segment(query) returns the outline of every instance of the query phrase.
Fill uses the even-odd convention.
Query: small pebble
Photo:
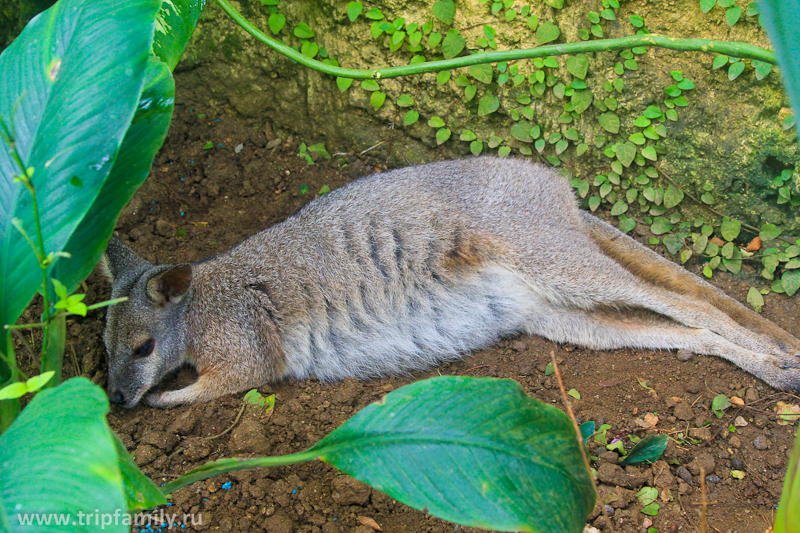
[[[676,472],[681,479],[682,479],[689,485],[693,485],[693,479],[691,474],[685,466],[682,465],[677,468]]]
[[[766,450],[769,448],[770,444],[769,440],[765,436],[761,435],[754,440],[754,445],[756,449],[761,450]]]
[[[744,464],[742,460],[738,458],[735,458],[731,460],[731,468],[735,470],[743,470],[744,468]]]
[[[676,357],[679,361],[684,362],[685,362],[689,361],[692,357],[692,352],[687,350],[679,350],[676,355]]]
[[[720,477],[714,474],[711,474],[706,476],[706,482],[711,483],[717,483],[720,481]]]
[[[615,511],[615,509],[611,506],[606,504],[604,507],[605,513],[609,516],[613,516]]]

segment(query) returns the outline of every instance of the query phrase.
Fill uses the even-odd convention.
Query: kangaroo
[[[127,296],[128,300],[109,309],[104,337],[109,355],[108,393],[111,401],[129,408],[141,401],[162,408],[215,398],[286,378],[332,381],[348,377],[366,378],[427,368],[521,332],[596,349],[636,348],[688,350],[722,357],[779,389],[800,390],[800,341],[707,283],[595,217],[579,209],[569,183],[549,168],[519,160],[484,157],[410,167],[365,177],[313,201],[292,217],[251,237],[227,252],[195,263],[154,266],[113,237],[100,266],[112,284],[112,298]],[[199,380],[181,390],[159,391],[156,386],[169,373],[187,362],[197,368]]]

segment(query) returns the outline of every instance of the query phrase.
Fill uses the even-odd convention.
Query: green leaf
[[[350,21],[353,22],[356,20],[361,13],[363,9],[363,4],[357,1],[348,3],[347,8],[347,14]]]
[[[442,43],[442,51],[445,58],[448,59],[458,56],[464,49],[466,45],[465,39],[461,36],[457,30],[451,28],[447,33]]]
[[[618,229],[624,233],[628,233],[635,228],[636,222],[633,218],[625,217],[620,217],[619,222]]]
[[[580,114],[584,112],[590,106],[593,99],[593,94],[591,90],[576,90],[573,94],[570,100],[574,108],[574,112]]]
[[[712,68],[714,69],[718,69],[722,67],[728,63],[729,57],[725,55],[717,55],[712,62]]]
[[[174,69],[190,39],[204,7],[205,3],[198,0],[172,0],[168,2],[162,2],[152,47],[153,53],[167,65],[170,70]]]
[[[106,188],[130,195],[146,175],[153,159],[146,154],[137,154],[134,180],[126,176],[122,183],[110,184],[107,179],[116,159],[124,155],[121,148],[141,95],[146,75],[156,70],[171,81],[170,68],[150,54],[156,12],[160,6],[160,1],[118,2],[111,0],[63,0],[33,20],[0,56],[0,72],[15,72],[14,76],[0,77],[0,114],[10,131],[25,167],[35,169],[31,180],[36,189],[43,234],[48,252],[60,252],[71,246],[76,234],[101,235],[98,240],[81,241],[76,259],[58,258],[57,266],[64,265],[65,270],[56,276],[71,290],[91,271],[104,246],[103,239],[109,237],[119,212],[95,203]],[[0,324],[13,324],[41,285],[41,271],[33,251],[11,222],[16,217],[28,235],[35,235],[30,194],[12,180],[19,172],[4,141],[0,141],[0,238],[4,252],[0,264]],[[167,108],[166,121],[168,125],[172,102],[158,100],[159,112]],[[154,135],[146,135],[148,147]]]
[[[619,132],[620,126],[620,122],[619,117],[614,113],[608,112],[599,116],[599,120],[601,127],[607,131],[615,134]]]
[[[379,84],[375,80],[371,79],[366,79],[361,82],[361,88],[367,91],[378,91],[380,88]]]
[[[782,274],[781,280],[783,288],[788,296],[793,296],[800,288],[800,270],[787,270]]]
[[[661,235],[666,233],[672,230],[674,226],[666,217],[659,216],[654,219],[653,225],[652,223],[651,228],[651,232],[656,235]]]
[[[554,41],[560,37],[560,29],[550,21],[545,21],[541,23],[536,31],[536,40],[539,45],[548,43]]]
[[[738,6],[728,8],[725,14],[725,19],[729,26],[734,26],[741,16],[742,12],[742,8]]]
[[[403,121],[404,126],[409,126],[417,122],[419,118],[419,113],[413,109],[407,111],[404,116]]]
[[[54,388],[45,390],[36,395],[19,417],[0,438],[0,464],[6,465],[0,472],[0,523],[10,524],[12,533],[32,530],[19,524],[18,515],[70,515],[76,518],[81,511],[86,515],[112,516],[127,509],[123,482],[141,482],[144,477],[123,477],[120,468],[117,446],[105,418],[108,408],[108,401],[104,391],[84,378],[73,378]],[[153,507],[167,501],[149,481],[139,499],[139,508]],[[131,529],[120,520],[103,529],[109,532],[127,532]],[[90,533],[98,529],[95,524],[72,525],[69,531]],[[36,532],[66,531],[62,526],[36,526]],[[135,468],[129,462],[125,467]]]
[[[383,105],[386,99],[386,94],[380,91],[376,91],[371,93],[370,98],[370,104],[375,110],[380,109]]]
[[[286,23],[286,19],[284,15],[279,13],[274,13],[269,16],[268,21],[268,26],[271,32],[276,35],[282,30]]]
[[[731,64],[728,71],[728,77],[730,81],[735,79],[744,71],[745,67],[744,62],[740,61]]]
[[[641,150],[641,154],[643,157],[652,161],[656,161],[657,159],[657,155],[654,147],[652,146],[646,146]]]
[[[480,140],[475,140],[470,143],[470,151],[473,155],[477,156],[481,154],[483,149],[483,144]]]
[[[676,206],[684,199],[684,194],[682,190],[670,184],[665,192],[664,199],[664,207],[671,208]]]
[[[619,145],[617,149],[616,157],[625,167],[629,167],[633,161],[636,154],[636,147],[633,143],[629,142],[624,143]]]
[[[398,99],[396,104],[400,107],[409,107],[415,105],[415,101],[413,97],[406,94],[402,94]]]
[[[410,507],[424,509],[431,515],[472,527],[510,531],[552,531],[580,533],[594,504],[594,491],[571,420],[558,409],[526,396],[518,384],[510,380],[447,376],[417,382],[394,391],[365,408],[307,451],[296,455],[296,461],[318,458],[365,482]],[[274,458],[257,459],[222,459],[194,470],[166,486],[165,491],[224,472],[274,464]],[[509,482],[508,472],[514,472],[514,483]],[[479,469],[463,467],[467,464],[480,465]]]
[[[768,76],[771,73],[773,66],[771,63],[764,62],[756,60],[751,60],[751,64],[755,70],[757,80],[762,80]]]
[[[503,158],[508,156],[509,155],[510,155],[511,148],[508,146],[501,146],[498,150],[498,156]]]
[[[568,395],[576,399],[581,399],[581,396],[578,390],[574,388],[573,388],[568,391],[567,392]]]
[[[347,78],[337,77],[336,80],[337,87],[341,93],[342,92],[346,91],[352,84],[354,80],[351,78]]]
[[[583,54],[577,54],[568,58],[566,62],[566,67],[569,73],[578,78],[585,79],[588,70],[589,62],[589,58]]]
[[[760,313],[764,305],[764,300],[762,295],[757,288],[751,287],[748,292],[747,297],[747,302],[753,307],[755,311]]]
[[[776,239],[782,234],[782,230],[775,225],[769,223],[762,226],[759,233],[759,236],[764,242]]]
[[[544,0],[545,4],[546,4],[556,9],[560,9],[563,8],[564,4],[564,0]]]
[[[448,25],[452,24],[456,9],[453,0],[439,0],[433,4],[432,10],[435,17]]]
[[[622,200],[618,200],[614,205],[610,213],[613,216],[617,216],[627,212],[628,208],[628,204]]]
[[[728,241],[732,241],[736,239],[739,235],[741,228],[741,223],[737,220],[726,217],[720,227],[720,232],[723,238]]]
[[[451,72],[446,70],[442,71],[440,71],[437,75],[437,85],[443,85],[447,83],[451,78]]]
[[[588,203],[590,209],[593,213],[598,208],[601,202],[601,198],[598,196],[594,196],[589,198]]]
[[[313,59],[319,51],[319,46],[315,43],[310,41],[306,41],[301,47],[301,53],[305,56]]]
[[[651,105],[647,107],[643,114],[645,118],[652,119],[658,119],[664,115],[662,111],[656,106]]]
[[[470,142],[468,141],[472,141],[476,139],[476,137],[475,133],[470,130],[465,129],[461,132],[460,136],[460,140]]]
[[[702,12],[704,13],[708,13],[716,4],[716,0],[700,0],[700,7]]]
[[[155,484],[140,471],[120,439],[113,432],[109,431],[114,442],[117,455],[117,461],[123,481],[123,487],[126,499],[126,510],[135,511],[149,509],[167,503],[167,500]]]
[[[428,121],[428,125],[433,128],[440,128],[445,126],[445,124],[444,120],[437,116],[432,116]]]
[[[520,141],[529,143],[533,141],[533,140],[530,134],[530,124],[526,122],[515,123],[510,129],[511,136]]]
[[[499,99],[495,95],[491,93],[486,93],[479,101],[478,112],[479,116],[484,116],[493,113],[499,109]]]
[[[731,402],[727,396],[721,394],[716,396],[712,402],[712,411],[719,417],[723,416],[723,411],[731,406]]]
[[[630,15],[629,19],[632,25],[637,28],[640,28],[644,26],[644,18],[638,15]]]
[[[516,382],[474,378],[444,377],[414,383],[389,394],[380,402],[367,407],[309,450],[342,470],[416,509],[426,508],[430,514],[468,526],[508,530],[582,531],[583,524],[593,505],[593,491],[569,418],[553,407],[527,397]],[[563,497],[545,504],[542,487],[548,495],[554,491]],[[461,467],[467,462],[482,465],[480,470],[466,470]],[[516,474],[514,484],[502,482],[510,470]],[[493,501],[491,506],[475,506],[474,501]],[[449,472],[446,476],[428,476],[429,471]],[[395,433],[403,439],[385,438]],[[473,398],[482,398],[477,405]]]
[[[669,439],[667,435],[647,435],[635,445],[628,455],[621,459],[617,464],[626,465],[645,462],[652,463],[659,459],[666,448]]]
[[[377,21],[378,20],[382,20],[384,17],[383,13],[377,8],[375,7],[371,7],[365,15],[366,18]]]
[[[469,74],[475,78],[479,81],[486,84],[491,84],[493,77],[493,67],[489,64],[480,64],[478,65],[473,65],[469,67]]]
[[[19,398],[26,394],[28,391],[26,384],[27,383],[17,382],[6,386],[0,389],[0,400],[6,400]]]
[[[441,145],[449,139],[451,135],[451,130],[444,128],[440,128],[436,133],[437,145]]]
[[[293,33],[297,38],[304,39],[310,39],[314,37],[315,33],[311,29],[308,24],[300,22],[294,29]]]

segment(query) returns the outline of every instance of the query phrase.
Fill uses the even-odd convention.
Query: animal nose
[[[111,403],[116,404],[121,404],[124,402],[124,398],[122,393],[118,390],[114,390],[109,393],[109,398]]]

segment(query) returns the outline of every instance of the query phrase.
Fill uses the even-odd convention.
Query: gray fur
[[[144,397],[149,404],[160,407],[210,399],[285,378],[335,380],[351,376],[366,378],[427,368],[491,344],[500,338],[521,331],[597,349],[623,348],[682,349],[724,357],[778,388],[800,390],[800,341],[691,274],[630,239],[611,226],[578,209],[569,184],[551,170],[523,161],[483,157],[407,168],[363,178],[317,199],[288,220],[253,236],[227,252],[192,265],[190,288],[169,301],[147,290],[172,267],[151,265],[114,239],[104,259],[113,280],[113,297],[128,296],[131,300],[110,309],[104,338],[110,355],[109,391],[121,394],[125,406],[132,407]],[[161,392],[154,389],[166,374],[186,362],[197,367],[199,381],[181,390]],[[156,340],[151,356],[133,360],[132,351],[149,337]]]

